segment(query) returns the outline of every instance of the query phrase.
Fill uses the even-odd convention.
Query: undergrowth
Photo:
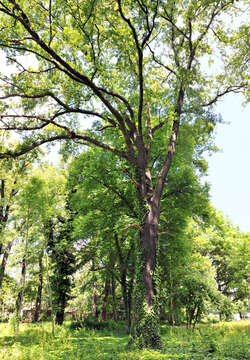
[[[0,324],[0,360],[98,360],[203,360],[207,359],[218,360],[248,360],[250,357],[249,345],[250,321],[239,321],[241,322],[222,323],[211,325],[199,325],[196,330],[187,329],[183,327],[171,327],[167,325],[161,325],[161,336],[164,348],[160,351],[146,350],[139,350],[128,345],[130,338],[126,335],[124,327],[120,326],[108,326],[101,330],[91,329],[84,327],[72,330],[72,324],[66,323],[64,326],[55,328],[55,337],[51,337],[51,327],[49,323],[29,324],[21,324],[19,335],[15,343],[13,331],[8,324]]]

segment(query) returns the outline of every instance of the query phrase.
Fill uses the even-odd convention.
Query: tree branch
[[[242,89],[248,84],[241,84],[243,85],[235,86],[229,86],[228,88],[221,92],[218,91],[215,97],[207,103],[201,104],[199,105],[202,107],[206,107],[216,103],[219,99],[221,97],[222,97],[227,94],[232,92],[234,93],[238,93],[242,92],[241,89]]]

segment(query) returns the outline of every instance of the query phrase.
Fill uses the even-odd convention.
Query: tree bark
[[[135,325],[135,340],[140,348],[161,348],[162,346],[159,330],[159,315],[157,299],[156,295],[157,291],[155,282],[156,260],[158,236],[159,214],[160,214],[159,207],[156,206],[156,203],[152,203],[147,205],[149,210],[140,234],[140,238],[139,259],[138,263],[141,266],[137,270],[136,292],[135,297],[136,304]]]
[[[156,256],[158,237],[159,212],[159,210],[154,206],[150,206],[148,215],[146,219],[145,225],[144,225],[140,235],[141,248],[142,248],[144,260],[143,273],[143,279],[145,287],[146,292],[145,294],[145,298],[148,310],[151,310],[154,303],[154,298],[155,292],[153,278],[155,270],[156,264]]]

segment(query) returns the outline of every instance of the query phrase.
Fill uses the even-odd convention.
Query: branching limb
[[[218,91],[216,95],[213,99],[208,102],[209,103],[200,104],[200,106],[205,107],[209,106],[216,103],[219,99],[220,98],[227,94],[232,93],[239,93],[243,92],[243,89],[248,85],[246,84],[241,84],[243,85],[235,86],[230,86],[223,91],[221,92]]]
[[[167,70],[171,73],[175,75],[176,76],[177,76],[176,72],[167,65],[163,64],[159,59],[157,59],[154,52],[149,45],[148,43],[147,46],[149,49],[152,55],[153,60],[158,64]]]
[[[130,19],[125,16],[122,8],[121,1],[122,0],[117,0],[118,7],[119,11],[121,17],[131,30],[134,41],[137,49],[138,59],[138,63],[139,83],[140,92],[139,99],[138,120],[138,129],[141,140],[142,140],[143,135],[142,134],[142,114],[143,108],[144,90],[143,69],[143,53],[142,48],[139,42],[138,36],[135,28],[132,23]]]

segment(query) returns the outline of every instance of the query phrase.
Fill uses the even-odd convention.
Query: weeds
[[[28,324],[22,324],[20,327],[20,332],[16,342],[14,342],[14,334],[8,324],[0,324],[0,356],[1,360],[203,360],[207,359],[216,360],[246,360],[250,358],[249,345],[249,338],[250,322],[243,321],[235,323],[223,323],[211,325],[201,325],[193,331],[182,327],[171,327],[166,325],[162,325],[161,329],[163,345],[163,349],[159,351],[145,350],[141,351],[127,346],[129,339],[125,332],[123,327],[114,329],[110,326],[102,330],[88,329],[84,327],[77,330],[72,330],[68,322],[64,326],[55,328],[55,339],[51,335],[50,323]]]

